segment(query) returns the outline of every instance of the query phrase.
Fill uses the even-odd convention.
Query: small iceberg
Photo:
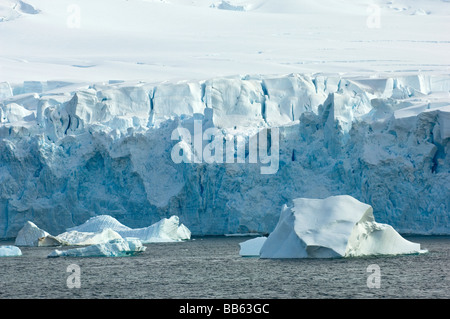
[[[103,244],[115,239],[120,239],[123,237],[115,231],[110,228],[105,228],[101,230],[96,232],[82,232],[75,230],[68,231],[56,236],[59,241],[67,243],[67,245],[85,246],[88,245]]]
[[[42,246],[58,246],[66,244],[57,238],[51,235],[47,232],[41,229],[32,222],[28,220],[18,233],[15,240],[15,246],[29,246],[33,247]]]
[[[240,246],[240,252],[239,254],[244,257],[259,257],[261,248],[265,242],[267,238],[268,237],[258,237],[243,242],[239,244]]]
[[[4,246],[0,246],[0,257],[10,257],[21,256],[22,254],[22,253],[19,247],[11,245],[2,245]]]
[[[180,223],[178,216],[172,216],[169,218],[164,218],[158,222],[147,227],[133,229],[122,224],[114,218],[108,215],[100,215],[91,218],[81,225],[68,229],[68,232],[74,231],[95,233],[100,232],[107,228],[108,228],[116,232],[123,238],[128,237],[138,238],[142,243],[167,242],[175,242],[187,240],[191,239],[191,232],[186,226]]]
[[[46,236],[49,235],[47,232],[41,229],[32,222],[31,221],[27,221],[23,227],[18,233],[15,240],[15,245],[18,246],[38,246],[38,239]]]
[[[121,238],[109,241],[106,243],[91,245],[84,247],[70,249],[63,251],[59,250],[55,250],[48,255],[49,258],[58,257],[123,257],[136,255],[144,252],[146,248],[139,239],[133,238]]]
[[[240,244],[242,256],[258,256],[262,258],[327,258],[384,255],[415,254],[426,252],[426,250],[422,250],[419,244],[411,242],[405,239],[389,225],[375,222],[372,206],[361,202],[350,196],[343,195],[341,196],[332,196],[325,199],[316,199],[300,198],[294,199],[291,207],[285,205],[282,211],[277,225],[272,233],[265,239],[252,239]]]
[[[100,215],[91,218],[81,225],[67,229],[67,231],[56,236],[51,235],[38,227],[31,221],[26,222],[22,229],[18,233],[15,241],[15,245],[20,246],[31,246],[35,247],[40,246],[62,246],[71,245],[82,246],[99,244],[103,244],[115,239],[120,239],[129,237],[139,239],[142,243],[167,242],[175,242],[187,240],[191,239],[191,232],[186,226],[180,223],[178,216],[172,216],[169,218],[164,218],[158,222],[147,227],[134,229],[122,224],[114,218],[108,215]]]

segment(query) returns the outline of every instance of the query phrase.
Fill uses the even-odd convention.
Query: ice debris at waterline
[[[241,255],[258,255],[262,258],[323,258],[383,255],[413,254],[427,252],[420,248],[420,244],[414,243],[405,239],[389,225],[375,222],[372,206],[363,203],[348,195],[341,195],[320,199],[297,198],[293,200],[293,205],[289,207],[285,205],[281,213],[279,221],[274,230],[266,239],[250,240],[241,244]]]
[[[190,239],[191,233],[185,225],[179,223],[179,219],[176,215],[169,218],[164,218],[158,222],[145,228],[133,229],[122,224],[113,217],[106,215],[99,215],[91,218],[83,224],[69,229],[67,231],[56,236],[53,236],[38,227],[30,221],[26,222],[24,226],[18,233],[15,242],[16,246],[48,246],[77,245],[82,246],[87,245],[104,244],[112,240],[130,237],[139,239],[142,243],[163,242],[176,242]]]
[[[19,247],[10,245],[2,245],[4,246],[0,246],[0,257],[8,257],[21,256],[22,254],[22,253]]]
[[[121,238],[108,241],[107,243],[91,245],[84,247],[70,249],[63,251],[55,250],[48,255],[49,258],[54,257],[62,257],[60,256],[69,257],[121,257],[132,256],[144,252],[146,248],[139,239],[135,238]]]

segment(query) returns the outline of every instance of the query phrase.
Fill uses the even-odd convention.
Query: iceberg
[[[28,220],[18,233],[15,239],[15,245],[20,246],[44,247],[53,246],[67,245],[68,243],[61,239],[51,235],[47,232],[41,229],[32,222]]]
[[[239,244],[240,246],[240,250],[239,254],[244,257],[259,257],[261,248],[267,239],[267,237],[261,236],[263,237],[258,237],[251,239],[250,239]]]
[[[101,231],[105,229],[110,229],[116,231],[126,231],[131,229],[118,221],[118,220],[111,216],[107,215],[98,215],[100,216],[95,216],[88,219],[87,221],[80,225],[67,229],[68,232],[75,231],[85,233],[95,233]]]
[[[176,242],[190,239],[191,233],[187,227],[179,222],[178,216],[172,216],[169,218],[163,218],[158,222],[146,227],[133,229],[122,224],[114,218],[108,215],[100,215],[91,218],[81,225],[68,229],[68,232],[62,234],[57,236],[67,241],[74,241],[69,239],[71,237],[73,238],[79,236],[80,233],[100,233],[108,229],[109,233],[113,232],[124,238],[129,237],[138,238],[142,243],[163,242]]]
[[[39,237],[40,238],[42,238],[47,236],[50,234],[45,231],[41,229],[32,222],[28,220],[18,233],[15,239],[15,245],[18,246],[38,246]]]
[[[20,231],[19,231],[15,240],[15,245],[20,246],[61,246],[65,245],[84,246],[89,245],[104,244],[116,239],[119,240],[125,238],[138,238],[142,243],[163,242],[176,242],[190,239],[191,233],[189,229],[184,225],[179,223],[179,219],[176,215],[169,218],[164,218],[158,222],[147,227],[135,229],[129,227],[122,224],[114,218],[108,215],[100,215],[91,218],[81,225],[67,229],[67,231],[55,236],[53,236],[38,227],[31,221],[27,221]]]
[[[58,257],[119,257],[132,256],[144,252],[146,248],[139,239],[133,238],[119,238],[121,239],[116,239],[100,244],[91,245],[84,247],[70,249],[63,251],[59,250],[55,250],[48,255],[49,258]]]
[[[110,228],[105,228],[96,232],[84,232],[73,230],[59,234],[56,238],[62,242],[66,243],[68,245],[75,245],[82,246],[86,245],[103,244],[115,239],[122,239],[122,236],[115,231]]]
[[[10,245],[3,245],[1,246],[0,247],[0,257],[8,257],[21,256],[22,254],[22,253],[19,247]]]
[[[261,248],[260,253],[260,258],[321,258],[354,257],[378,255],[417,254],[427,251],[421,249],[419,244],[411,242],[405,239],[389,225],[375,222],[372,206],[363,203],[348,195],[340,195],[320,199],[300,198],[294,199],[292,207],[284,206],[278,223]]]

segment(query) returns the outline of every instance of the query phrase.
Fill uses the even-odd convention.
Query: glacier
[[[253,255],[257,253],[259,247],[259,257],[264,258],[324,258],[355,257],[381,255],[420,254],[428,251],[421,248],[419,244],[408,241],[395,231],[390,225],[377,223],[374,218],[372,207],[347,195],[339,196],[331,196],[324,199],[298,198],[293,200],[291,206],[285,205],[282,210],[278,224],[265,241],[255,244]],[[251,242],[244,242],[242,246],[247,246]]]
[[[424,74],[381,76],[348,76],[336,74],[292,74],[283,75],[237,75],[198,80],[155,83],[136,81],[114,81],[94,83],[80,83],[57,81],[28,81],[21,83],[0,82],[0,238],[14,238],[27,221],[33,221],[51,234],[60,234],[96,216],[108,215],[132,229],[144,228],[173,215],[195,235],[217,235],[233,233],[271,233],[277,224],[282,206],[292,198],[324,198],[336,195],[348,195],[372,206],[377,221],[391,225],[401,234],[449,234],[450,176],[449,142],[450,138],[450,79],[448,75]],[[193,133],[195,121],[201,121],[203,132],[212,127],[220,131],[225,138],[231,136],[245,144],[244,162],[225,163],[175,163],[171,157],[175,145],[183,145],[182,152],[196,152],[192,141],[171,138],[174,131],[185,129]],[[266,132],[269,151],[276,149],[270,136],[278,129],[278,170],[273,174],[260,174],[266,163],[250,161],[252,139],[262,131]]]
[[[41,238],[45,238],[45,237],[50,235],[49,233],[41,229],[32,222],[28,220],[25,224],[19,231],[15,237],[15,245],[20,246],[38,246],[40,237]]]

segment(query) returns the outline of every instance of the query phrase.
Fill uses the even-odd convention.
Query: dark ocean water
[[[115,258],[46,258],[54,248],[34,247],[21,247],[23,255],[19,257],[0,257],[0,299],[13,298],[53,299],[58,298],[127,298],[165,298],[246,298],[282,299],[304,298],[450,298],[450,236],[418,236],[405,238],[420,243],[422,248],[428,249],[429,253],[418,255],[363,258],[275,260],[239,257],[239,243],[249,239],[245,237],[204,237],[185,242],[148,244],[145,252],[138,256]],[[73,264],[79,266],[79,288],[70,288],[74,273],[68,271],[68,267]],[[369,265],[379,266],[379,287],[369,287],[373,282]],[[14,243],[0,242],[0,246]]]

